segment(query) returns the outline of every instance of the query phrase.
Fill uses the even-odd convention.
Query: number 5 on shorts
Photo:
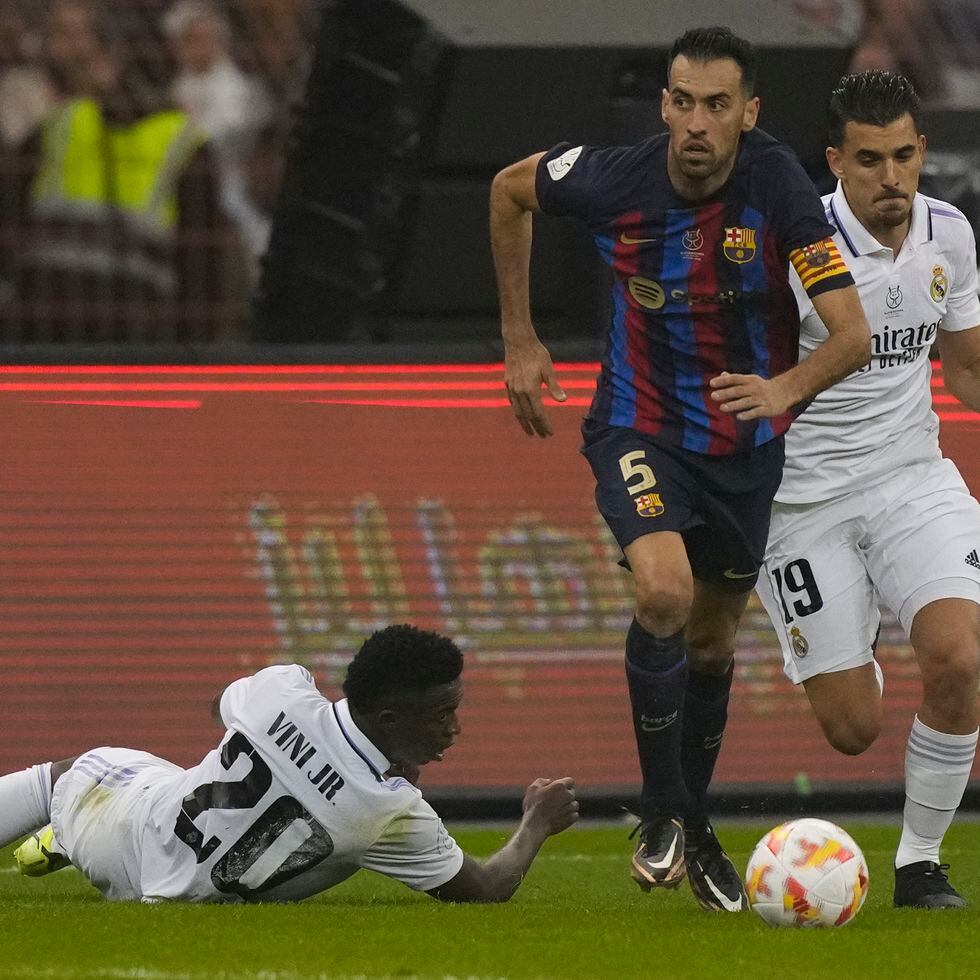
[[[627,492],[632,496],[651,488],[656,485],[657,481],[650,466],[640,461],[645,457],[645,451],[640,450],[627,453],[620,457],[619,463],[624,480],[627,485]],[[630,479],[639,478],[639,482],[630,486]]]

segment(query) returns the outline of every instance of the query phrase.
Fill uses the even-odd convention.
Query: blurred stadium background
[[[590,143],[637,140],[659,127],[659,94],[670,40],[689,26],[723,21],[761,47],[762,126],[788,141],[823,188],[823,107],[832,84],[848,68],[897,67],[911,74],[926,98],[930,150],[924,189],[957,204],[980,230],[980,10],[974,0],[761,0],[757,2],[528,0],[178,0],[7,0],[0,15],[0,429],[5,455],[0,492],[0,666],[6,713],[0,770],[106,743],[140,746],[187,765],[215,742],[207,705],[224,683],[273,662],[301,661],[334,694],[350,653],[375,626],[404,619],[456,635],[468,652],[465,739],[425,780],[445,812],[492,813],[539,773],[573,773],[595,813],[630,800],[636,772],[621,661],[630,600],[613,542],[594,512],[589,470],[577,453],[577,425],[591,394],[605,301],[603,275],[581,230],[556,220],[536,227],[533,293],[539,324],[572,397],[553,411],[557,438],[531,445],[513,422],[503,394],[486,214],[489,179],[501,166],[564,138]],[[716,780],[722,808],[898,805],[905,740],[919,690],[913,657],[892,617],[882,632],[888,727],[871,751],[854,760],[827,750],[801,694],[786,682],[765,613],[754,602],[741,633],[732,721]],[[938,364],[934,386],[945,448],[980,492],[979,418],[945,394]]]

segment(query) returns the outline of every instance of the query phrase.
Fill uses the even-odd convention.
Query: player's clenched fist
[[[579,804],[576,798],[574,779],[570,777],[564,777],[554,780],[540,778],[531,783],[526,790],[523,802],[523,807],[526,821],[540,824],[542,830],[549,835],[556,834],[568,828],[577,821],[579,814]]]

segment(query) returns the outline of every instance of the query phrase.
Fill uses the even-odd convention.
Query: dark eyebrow
[[[732,98],[731,94],[724,90],[719,92],[711,93],[705,96],[702,101],[708,101],[720,99],[726,99],[730,100]],[[674,86],[670,91],[672,95],[677,94],[681,94],[693,99],[694,97],[689,91],[679,86]]]
[[[878,158],[884,155],[879,151],[868,148],[861,147],[855,151],[855,156],[865,156]],[[913,152],[916,148],[916,144],[907,144],[892,151],[892,155],[897,155],[903,153]]]

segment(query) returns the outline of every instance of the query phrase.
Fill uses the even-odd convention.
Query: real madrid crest
[[[938,265],[932,269],[933,276],[930,287],[930,295],[934,302],[940,303],[944,301],[948,290],[948,281],[943,267]]]
[[[806,657],[809,651],[809,644],[805,637],[798,628],[794,626],[790,631],[790,639],[794,654],[798,658],[802,659]]]

